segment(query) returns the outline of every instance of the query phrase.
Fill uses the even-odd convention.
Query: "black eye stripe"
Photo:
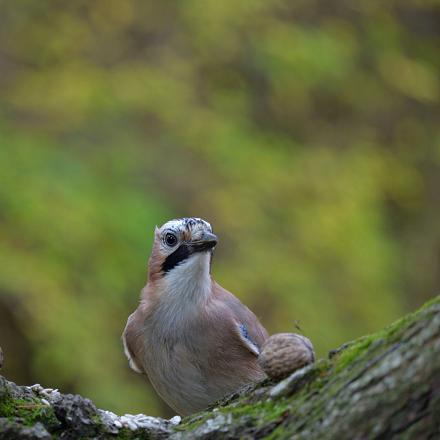
[[[180,263],[189,257],[190,253],[190,249],[186,244],[182,244],[172,253],[166,258],[162,265],[162,269],[164,273],[167,273]]]

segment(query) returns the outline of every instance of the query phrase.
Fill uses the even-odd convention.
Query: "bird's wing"
[[[130,368],[131,368],[136,372],[142,374],[146,374],[142,367],[142,365],[136,358],[136,354],[139,348],[139,328],[138,321],[139,319],[138,314],[138,310],[137,310],[128,317],[127,323],[121,338],[123,343],[124,348],[124,352],[128,360]]]
[[[223,302],[223,303],[232,313],[235,324],[235,331],[243,345],[252,353],[258,357],[261,348],[268,336],[267,332],[253,312],[244,305],[231,293],[216,283],[214,285],[214,293],[217,298]]]
[[[236,321],[235,320],[236,329],[235,329],[241,341],[244,345],[250,352],[256,356],[260,355],[260,351],[261,347],[256,344],[252,339],[249,334],[249,332],[246,325],[240,322]]]

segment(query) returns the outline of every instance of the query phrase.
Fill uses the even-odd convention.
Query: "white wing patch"
[[[249,336],[248,331],[245,325],[240,323],[236,322],[236,325],[238,333],[242,341],[247,348],[256,356],[260,355],[260,350],[259,348],[252,340]]]
[[[123,344],[124,352],[128,360],[129,365],[131,369],[138,373],[143,374],[143,372],[138,366],[132,357],[127,345],[126,341],[125,334],[122,335],[122,340]]]

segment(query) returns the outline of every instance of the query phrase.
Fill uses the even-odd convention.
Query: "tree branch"
[[[440,297],[437,297],[417,312],[407,316],[379,332],[346,344],[330,353],[330,357],[298,371],[279,383],[267,381],[249,386],[230,396],[213,408],[185,419],[178,425],[163,419],[140,415],[119,417],[109,412],[97,409],[92,402],[79,396],[67,395],[37,386],[29,387],[18,386],[0,376],[0,439],[97,438],[101,439],[122,438],[219,439],[246,438],[345,439],[438,438],[440,430]]]

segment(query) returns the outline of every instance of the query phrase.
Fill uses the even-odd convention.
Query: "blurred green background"
[[[136,306],[144,282],[154,227],[174,217],[197,216],[208,219],[221,239],[212,268],[215,278],[254,310],[270,332],[295,331],[296,323],[312,339],[320,356],[343,342],[378,329],[437,293],[440,280],[440,14],[437,1],[288,0],[148,2],[140,0],[50,1],[0,1],[0,341],[7,362],[2,374],[22,384],[38,383],[91,397],[98,406],[121,413],[171,414],[140,377],[129,369],[119,339],[127,317]]]

